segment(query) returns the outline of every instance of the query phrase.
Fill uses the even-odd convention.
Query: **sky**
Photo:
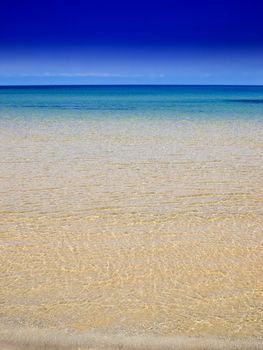
[[[0,85],[70,84],[239,84],[263,85],[263,0],[238,1],[234,0],[188,0],[130,1],[74,0],[70,1],[52,0],[2,0],[0,7]]]

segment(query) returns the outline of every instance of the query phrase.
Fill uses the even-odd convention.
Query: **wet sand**
[[[12,328],[1,334],[2,338],[0,345],[1,350],[39,349],[44,350],[72,349],[95,350],[105,349],[116,350],[120,349],[135,350],[145,350],[149,349],[158,350],[220,350],[222,349],[231,350],[258,350],[263,349],[263,340],[248,339],[244,340],[233,338],[211,337],[189,337],[179,336],[175,337],[137,336],[107,336],[100,334],[69,334],[64,332],[44,329],[16,329]]]

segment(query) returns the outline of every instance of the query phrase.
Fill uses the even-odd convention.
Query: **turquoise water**
[[[30,117],[43,118],[55,117],[60,118],[102,118],[106,117],[119,118],[170,118],[179,119],[208,118],[244,118],[263,119],[263,86],[258,86],[41,86],[30,87],[0,87],[0,118],[26,118]]]
[[[263,330],[262,314],[263,292],[263,238],[263,87],[185,86],[95,86],[69,87],[18,87],[0,88],[0,333],[0,340],[10,338],[18,342],[24,339],[53,339],[56,345],[58,332],[65,332],[74,339],[76,335],[88,338],[90,334],[115,336],[170,337],[182,336],[252,338],[262,338]]]

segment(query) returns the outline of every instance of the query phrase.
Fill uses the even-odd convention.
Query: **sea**
[[[263,86],[187,86],[116,85],[108,86],[0,86],[0,339],[11,330],[37,330],[41,330],[71,334],[134,337],[225,337],[237,339],[261,339],[263,331]]]

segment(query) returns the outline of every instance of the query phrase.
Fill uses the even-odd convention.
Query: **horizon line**
[[[195,87],[202,86],[214,86],[214,87],[218,86],[225,87],[223,86],[236,87],[263,87],[263,84],[157,84],[148,84],[126,83],[122,84],[116,83],[112,83],[114,84],[10,84],[4,85],[0,84],[0,88],[25,87],[78,87],[96,87],[117,86],[197,86]]]

